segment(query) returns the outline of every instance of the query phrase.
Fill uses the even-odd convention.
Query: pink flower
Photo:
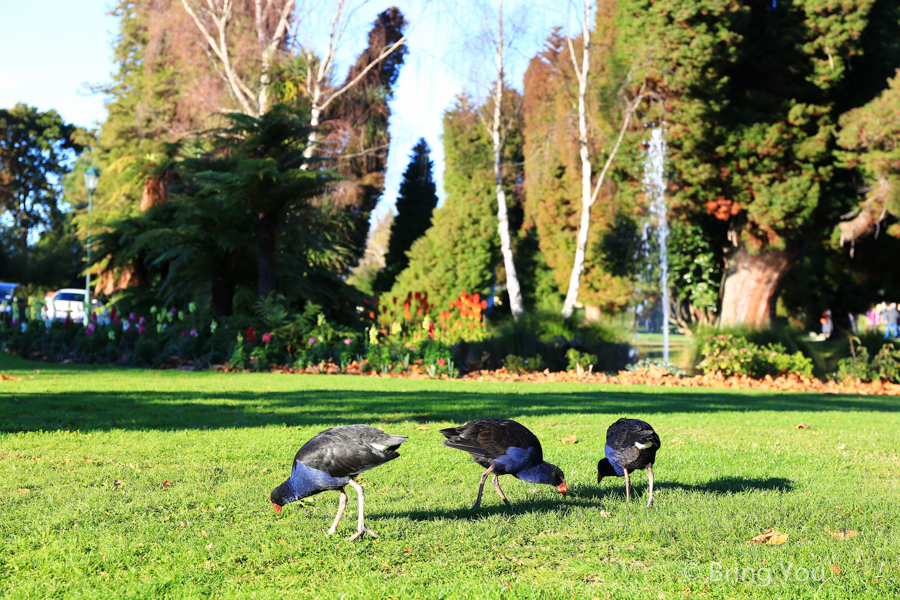
[[[118,315],[114,315],[114,316],[112,321],[114,325],[117,325],[121,323],[121,319]]]
[[[347,337],[344,341],[345,345],[351,345],[352,343],[352,339],[348,338]]]
[[[141,325],[145,325],[146,323],[146,318],[142,316],[140,316],[138,320],[138,324]]]
[[[187,336],[189,334],[185,331],[182,331],[181,333],[181,337],[183,338]]]
[[[444,366],[446,365],[446,361],[442,358],[438,358],[437,361],[437,362],[440,366]]]
[[[317,343],[317,339],[313,337],[311,337],[310,339],[309,337],[308,345],[312,346],[313,345],[316,343]]]
[[[264,332],[262,336],[262,341],[267,344],[271,342],[272,340],[272,336],[270,332]]]
[[[198,333],[196,329],[191,329],[189,335],[192,337],[198,337]]]
[[[85,335],[89,337],[90,336],[94,333],[95,329],[95,324],[93,323],[89,323],[85,330]]]
[[[146,329],[143,325],[144,324],[139,324],[138,327],[138,331],[139,335],[141,335],[145,333]]]

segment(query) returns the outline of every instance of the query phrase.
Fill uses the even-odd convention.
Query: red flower
[[[487,307],[487,302],[486,300],[482,300],[481,303],[481,307],[482,309],[486,309]]]
[[[255,328],[251,326],[247,328],[246,332],[248,341],[254,342],[256,341]]]
[[[440,366],[444,366],[446,365],[446,361],[442,358],[438,358],[437,361],[437,362]]]
[[[369,317],[372,319],[376,318],[375,317],[375,313],[372,311],[369,312]]]

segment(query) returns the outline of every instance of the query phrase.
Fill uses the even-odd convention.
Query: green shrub
[[[720,372],[725,376],[745,375],[756,378],[761,378],[767,375],[775,377],[789,373],[795,373],[812,378],[813,362],[799,351],[789,355],[781,343],[772,343],[761,347],[745,338],[728,334],[707,336],[702,347],[704,358],[697,366],[706,373]]]
[[[543,371],[546,367],[542,357],[539,355],[529,358],[525,358],[512,354],[508,354],[502,363],[509,373],[526,373]]]
[[[850,336],[850,348],[851,356],[839,360],[835,377],[839,382],[848,379],[857,379],[863,382],[882,381],[900,383],[900,350],[895,350],[893,344],[884,344],[870,361],[868,348],[855,336]]]
[[[683,377],[687,376],[687,372],[679,366],[661,360],[645,358],[635,363],[630,364],[625,367],[626,371],[635,372],[648,371],[654,369],[661,370],[672,376]]]
[[[597,364],[598,359],[597,355],[579,352],[579,351],[573,348],[567,351],[565,355],[568,361],[568,371],[587,370]]]

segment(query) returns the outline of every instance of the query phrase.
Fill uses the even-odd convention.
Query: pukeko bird
[[[316,435],[303,445],[295,456],[290,477],[271,492],[270,498],[276,513],[280,513],[284,505],[327,490],[340,491],[339,508],[328,535],[335,532],[347,503],[348,497],[343,488],[348,484],[355,488],[358,498],[358,524],[357,533],[348,539],[355,540],[368,533],[375,537],[379,537],[364,525],[364,495],[362,486],[353,479],[361,472],[372,469],[398,457],[397,449],[408,437],[387,434],[371,426],[357,424],[330,428]]]
[[[660,438],[649,424],[641,420],[621,418],[607,429],[605,452],[606,457],[598,462],[598,484],[606,476],[625,477],[626,497],[630,501],[630,487],[629,472],[646,468],[648,472],[649,486],[649,497],[647,508],[653,505],[653,475],[652,466],[655,460],[657,450],[660,448]]]
[[[444,429],[440,431],[447,439],[441,442],[445,446],[469,452],[475,462],[484,467],[476,501],[473,508],[479,508],[485,482],[489,474],[493,473],[493,484],[497,492],[508,507],[512,506],[500,488],[499,475],[510,474],[529,483],[554,485],[565,497],[567,488],[563,471],[558,467],[543,460],[542,448],[538,438],[524,426],[512,420],[480,418],[458,427]]]

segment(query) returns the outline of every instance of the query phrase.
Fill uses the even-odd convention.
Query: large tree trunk
[[[258,294],[261,300],[275,290],[275,268],[276,238],[278,219],[274,214],[261,214],[259,220],[259,232],[258,253],[259,257]]]
[[[757,329],[767,326],[773,313],[779,285],[784,277],[797,260],[799,253],[791,250],[774,250],[764,251],[754,255],[742,244],[730,260],[724,284],[721,313],[719,322],[721,326],[746,326]]]

